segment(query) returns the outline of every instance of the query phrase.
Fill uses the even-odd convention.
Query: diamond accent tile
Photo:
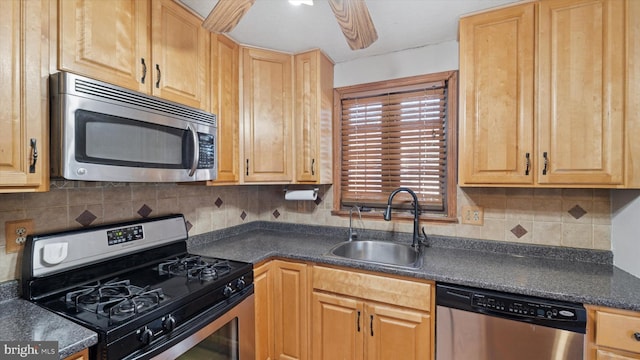
[[[188,233],[192,227],[193,229],[193,224],[188,221],[185,222],[185,223],[187,231]]]
[[[222,199],[219,196],[216,201],[214,203],[219,209],[223,203]]]
[[[246,220],[244,219],[248,216],[247,215],[245,211],[243,211],[240,216],[242,220]]]
[[[273,215],[276,219],[281,215],[277,209],[276,210],[275,209],[273,213],[272,213]]]
[[[322,201],[321,197],[319,196],[318,195],[314,201],[316,205],[320,205],[320,204]]]
[[[83,226],[86,227],[90,225],[97,219],[97,216],[96,216],[88,210],[86,210],[74,220]]]
[[[147,205],[145,203],[137,212],[141,217],[145,218],[149,217],[149,216],[153,210]]]
[[[520,238],[528,233],[528,232],[525,228],[518,224],[518,225],[511,229],[511,232],[518,238]]]
[[[578,205],[576,205],[568,211],[569,214],[576,219],[578,219],[587,214],[587,213],[588,212]]]

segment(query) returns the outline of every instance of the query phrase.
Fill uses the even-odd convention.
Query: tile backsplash
[[[189,234],[193,235],[257,220],[338,226],[348,226],[348,218],[332,216],[332,186],[321,186],[317,201],[284,201],[284,186],[269,185],[253,186],[217,186],[135,183],[113,183],[62,181],[53,181],[49,193],[0,194],[0,281],[19,278],[19,254],[5,254],[5,221],[34,219],[35,232],[41,233],[174,213],[183,213],[188,222]],[[458,188],[458,208],[467,205],[481,206],[484,210],[483,225],[424,223],[427,234],[431,234],[513,242],[609,250],[611,246],[611,210],[609,190],[578,189],[552,189]],[[412,232],[412,222],[386,222],[381,220],[357,220],[354,226],[380,230]]]

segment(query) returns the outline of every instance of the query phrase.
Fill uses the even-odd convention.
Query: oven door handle
[[[194,148],[193,149],[193,157],[191,167],[189,170],[188,176],[190,177],[194,176],[195,172],[196,172],[199,161],[199,149],[200,149],[198,136],[198,132],[192,124],[188,124],[187,129],[191,134]]]

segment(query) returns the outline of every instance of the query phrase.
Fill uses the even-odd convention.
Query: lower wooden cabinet
[[[629,311],[597,306],[586,306],[588,313],[586,349],[585,360],[607,360],[640,359],[640,312]]]
[[[307,278],[307,264],[280,260],[273,260],[254,268],[254,284],[256,319],[256,360],[275,359],[299,360],[308,358],[308,315],[309,311],[308,302],[310,291]]]
[[[70,356],[65,358],[64,360],[88,360],[89,358],[89,356],[88,349],[85,349],[81,351],[71,355]]]
[[[430,313],[433,306],[433,283],[409,280],[332,268],[317,266],[313,268],[312,318],[311,323],[312,330],[311,359],[316,360],[345,359],[393,359],[399,356],[404,360],[433,358],[434,323]]]

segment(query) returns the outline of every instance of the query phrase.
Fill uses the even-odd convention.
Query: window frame
[[[333,130],[333,200],[332,215],[343,216],[348,216],[349,208],[343,207],[341,195],[342,189],[341,181],[342,169],[341,123],[342,113],[342,99],[352,97],[357,94],[370,93],[371,95],[380,94],[391,91],[396,88],[404,88],[441,81],[447,81],[447,127],[446,202],[446,212],[440,213],[425,212],[420,215],[420,219],[430,222],[441,222],[446,223],[457,222],[457,143],[458,101],[458,70],[442,72],[348,86],[334,89]],[[395,209],[394,219],[400,219],[413,220],[413,215],[407,210]],[[376,219],[382,220],[382,212],[375,209],[370,212],[365,212],[361,214],[363,218]]]

